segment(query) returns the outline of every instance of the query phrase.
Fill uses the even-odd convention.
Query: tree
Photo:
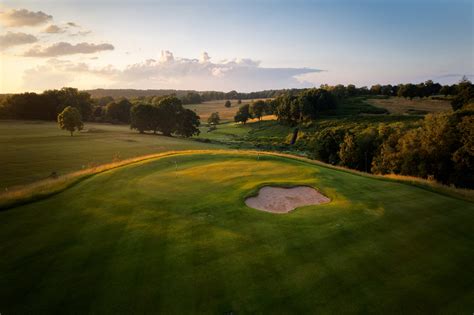
[[[259,100],[255,102],[253,102],[250,106],[249,111],[252,116],[260,120],[264,113],[266,108],[266,104],[263,100]]]
[[[276,108],[275,113],[279,122],[290,125],[295,125],[297,121],[293,115],[295,111],[295,107],[294,103],[297,102],[297,97],[288,93],[279,96],[276,100],[277,105]]]
[[[166,136],[171,136],[171,134],[177,130],[178,118],[180,112],[184,110],[181,102],[177,97],[172,96],[161,99],[157,106],[159,119],[158,126],[158,130],[162,132]]]
[[[466,79],[462,81],[458,84],[456,89],[457,93],[454,97],[451,103],[453,110],[457,110],[462,108],[465,105],[471,103],[469,102],[474,102],[474,86],[471,82]]]
[[[79,89],[68,87],[64,87],[60,90],[56,90],[50,91],[52,96],[56,97],[57,101],[59,105],[58,112],[64,109],[65,105],[76,107],[80,112],[81,116],[84,120],[88,120],[92,113],[92,103],[91,95],[86,92],[81,92],[77,90]]]
[[[234,121],[237,122],[242,122],[244,125],[247,121],[247,120],[251,118],[249,107],[249,104],[245,104],[245,105],[239,107],[239,109],[234,117]]]
[[[83,124],[80,112],[77,108],[70,106],[68,106],[58,115],[57,120],[60,128],[64,130],[68,130],[72,137],[74,131],[78,130],[78,131],[83,129]]]
[[[237,104],[239,104],[239,106],[242,102],[242,100],[240,99],[238,99]]]
[[[215,112],[211,114],[208,119],[208,124],[211,125],[215,125],[219,124],[220,120],[219,113],[217,112]]]
[[[415,85],[411,84],[407,84],[403,85],[400,85],[398,91],[398,96],[412,99],[416,96],[417,96],[417,88]]]
[[[299,107],[300,111],[299,115],[295,113],[293,115],[294,117],[298,117],[298,121],[305,120],[315,120],[319,115],[323,111],[330,109],[334,109],[336,105],[335,97],[331,93],[324,89],[309,89],[299,94],[298,99]]]
[[[226,108],[230,108],[231,106],[231,101],[230,100],[226,100],[225,105]]]
[[[137,129],[142,135],[145,131],[152,130],[156,133],[157,127],[157,114],[158,110],[155,106],[148,104],[137,104],[132,107],[130,111],[131,125],[131,129]]]
[[[377,85],[372,85],[370,89],[370,93],[373,95],[378,95],[382,94],[382,88],[380,84],[375,84]]]
[[[107,119],[111,122],[118,123],[130,123],[130,110],[132,106],[132,105],[127,99],[123,99],[118,102],[113,102],[109,103],[106,107],[106,115]]]
[[[198,128],[200,124],[200,117],[193,111],[189,109],[184,109],[178,113],[177,123],[176,134],[180,135],[184,137],[190,137],[194,135],[198,135],[200,132]]]

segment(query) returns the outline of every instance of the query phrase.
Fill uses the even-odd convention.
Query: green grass
[[[184,105],[184,107],[192,110],[196,112],[200,117],[203,124],[207,122],[208,117],[214,112],[218,112],[220,117],[223,122],[233,121],[235,115],[239,107],[246,104],[250,104],[253,100],[242,100],[242,104],[237,104],[237,100],[231,100],[231,107],[227,109],[224,105],[226,100],[217,100],[215,101],[211,101],[205,102],[198,104],[194,104]]]
[[[47,178],[52,172],[56,172],[60,175],[96,165],[148,154],[177,150],[221,148],[214,144],[201,143],[196,141],[152,135],[141,135],[137,132],[129,129],[129,126],[90,123],[86,123],[84,131],[72,137],[66,132],[59,129],[56,123],[52,122],[30,121],[0,121],[0,191],[13,186],[26,184]]]
[[[236,313],[470,313],[474,307],[473,234],[474,207],[471,203],[409,185],[357,175],[289,158],[241,153],[216,152],[204,154],[182,154],[140,162],[95,175],[52,197],[0,213],[0,284],[0,307],[2,313],[223,313],[231,311]],[[271,214],[247,208],[243,200],[265,184],[313,185],[333,200],[329,204],[300,208],[286,215]]]
[[[391,114],[395,114],[402,115],[400,114],[417,115],[424,115],[428,113],[433,113],[445,111],[453,111],[449,100],[445,99],[421,98],[416,98],[411,100],[406,98],[398,97],[390,97],[388,98],[375,98],[367,99],[366,102],[374,106],[384,108],[388,110]]]

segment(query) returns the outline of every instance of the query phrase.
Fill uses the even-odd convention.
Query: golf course
[[[474,207],[472,202],[437,192],[430,188],[335,168],[320,163],[285,155],[227,150],[200,150],[171,153],[136,161],[82,178],[61,190],[32,202],[0,211],[0,293],[0,310],[1,314],[74,313],[151,313],[174,314],[198,313],[214,314],[269,313],[471,313],[474,308],[474,275],[472,266]],[[264,186],[310,186],[331,200],[323,204],[300,207],[288,213],[271,213],[250,208],[245,203],[246,198],[254,196]]]

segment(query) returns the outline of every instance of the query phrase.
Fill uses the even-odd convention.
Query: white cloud
[[[201,63],[205,63],[209,62],[211,58],[207,52],[202,52],[200,60]]]
[[[236,59],[215,63],[211,62],[208,53],[202,55],[201,59],[175,58],[172,52],[163,50],[159,60],[149,59],[143,62],[129,65],[123,69],[119,69],[111,65],[104,67],[92,67],[85,63],[76,63],[54,59],[48,60],[46,68],[36,67],[35,76],[41,76],[46,69],[60,73],[75,74],[85,74],[104,79],[108,82],[107,87],[122,88],[153,89],[167,88],[180,89],[213,90],[221,90],[225,91],[232,90],[247,91],[310,86],[309,82],[302,82],[296,79],[296,76],[306,74],[319,72],[321,70],[305,68],[271,68],[261,67],[260,62],[250,59]],[[88,86],[85,88],[106,87],[105,83],[97,86]],[[54,88],[60,86],[54,85],[49,88]]]
[[[0,35],[0,49],[2,50],[15,46],[33,43],[38,41],[38,39],[34,36],[33,35],[20,32],[17,33],[13,32],[8,32],[4,35]]]
[[[43,30],[44,33],[56,34],[60,33],[64,33],[66,31],[65,29],[60,27],[57,25],[52,24]]]
[[[35,47],[25,52],[23,56],[30,57],[53,57],[65,55],[80,54],[89,54],[109,50],[113,50],[114,46],[110,44],[106,43],[102,44],[96,44],[83,42],[74,45],[66,42],[60,42],[52,45],[48,47],[43,48],[39,47]]]
[[[17,10],[12,8],[11,10],[0,12],[0,23],[8,27],[34,26],[42,24],[52,20],[52,16],[40,11],[35,12],[24,9]]]
[[[160,62],[165,63],[169,63],[174,61],[174,58],[173,53],[167,50],[165,51],[161,51],[161,53]]]

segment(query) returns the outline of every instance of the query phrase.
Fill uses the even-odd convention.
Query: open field
[[[9,240],[0,244],[0,303],[3,313],[186,313],[190,310],[200,313],[394,313],[467,313],[474,308],[474,291],[472,261],[474,206],[470,203],[406,184],[371,178],[329,168],[290,158],[247,153],[214,151],[205,153],[181,154],[149,160],[114,169],[88,178],[58,194],[37,202],[0,212],[0,238]],[[245,207],[244,198],[255,194],[263,185],[308,185],[316,188],[331,199],[330,203],[299,208],[288,214],[272,214]]]
[[[233,121],[235,115],[239,107],[243,105],[252,103],[255,100],[242,100],[242,104],[237,104],[237,100],[231,100],[231,107],[227,109],[224,105],[226,100],[218,100],[216,101],[210,101],[197,104],[184,105],[184,107],[193,110],[200,116],[202,124],[206,123],[209,116],[214,112],[218,112],[220,117],[222,121]]]
[[[379,107],[386,108],[390,113],[395,114],[423,114],[435,112],[448,111],[452,110],[451,106],[450,101],[446,100],[435,100],[428,98],[422,98],[424,99],[416,98],[411,100],[406,98],[397,97],[370,99],[367,100],[367,103]]]
[[[25,184],[46,178],[53,172],[63,174],[100,164],[142,155],[173,150],[219,148],[217,145],[201,143],[190,140],[151,135],[141,135],[137,132],[129,129],[127,125],[117,125],[86,123],[84,131],[71,138],[67,132],[59,129],[56,123],[40,121],[0,121],[0,145],[1,149],[0,160],[0,190],[16,185]]]

